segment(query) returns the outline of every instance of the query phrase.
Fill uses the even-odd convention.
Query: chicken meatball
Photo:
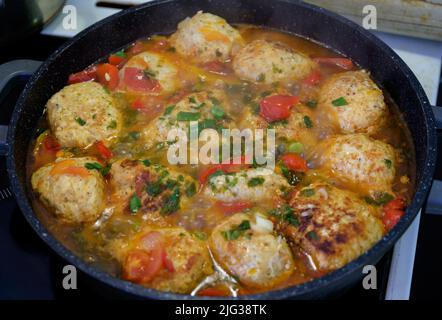
[[[239,200],[256,201],[267,199],[269,200],[273,198],[282,195],[283,191],[290,186],[289,185],[285,178],[267,168],[258,168],[254,169],[243,170],[233,174],[226,174],[214,175],[210,177],[204,190],[204,194],[209,197],[222,201],[230,202]]]
[[[263,40],[255,40],[247,45],[238,52],[233,61],[233,68],[237,76],[244,80],[269,84],[277,82],[297,81],[307,76],[313,69],[317,67],[315,63],[308,57],[287,47],[279,42],[271,42]]]
[[[213,272],[211,259],[205,242],[181,228],[147,228],[125,243],[119,242],[119,246],[114,246],[117,251],[113,253],[123,264],[123,277],[127,280],[141,284],[158,290],[186,294],[190,293],[199,282],[206,276]]]
[[[274,286],[287,279],[293,271],[294,267],[293,258],[289,247],[283,237],[276,235],[273,231],[273,225],[271,221],[260,215],[251,215],[239,213],[230,217],[213,229],[209,242],[211,250],[216,260],[232,275],[238,279],[243,284],[253,287],[258,287],[262,288]]]
[[[131,58],[120,71],[120,79],[122,79],[122,83],[121,88],[140,94],[161,94],[173,92],[178,88],[179,84],[177,67],[166,57],[159,53],[147,52],[142,52]]]
[[[85,82],[81,83],[69,85],[53,95],[47,103],[48,120],[53,133],[63,147],[78,147],[83,148],[101,140],[107,140],[118,135],[122,124],[121,115],[114,102],[110,94],[99,84],[95,82]]]
[[[243,42],[242,38],[238,31],[232,27],[223,19],[213,14],[199,12],[191,18],[187,18],[183,21],[179,23],[177,31],[171,37],[171,43],[176,49],[178,53],[202,63],[213,61],[219,61],[223,62],[229,59],[242,44]]]
[[[387,116],[387,107],[384,101],[383,93],[371,79],[366,71],[349,71],[332,75],[323,85],[320,90],[319,96],[318,107],[323,111],[322,114],[327,115],[329,121],[335,125],[343,133],[363,133],[372,134],[377,132],[382,126]]]
[[[366,251],[382,238],[384,230],[382,222],[376,216],[375,209],[351,192],[339,189],[326,183],[317,182],[300,189],[295,192],[290,202],[297,224],[290,224],[285,230],[286,235],[310,255],[317,267],[322,270],[332,270],[340,268]]]
[[[321,168],[326,170],[330,173],[331,177],[340,181],[343,185],[351,187],[363,192],[368,193],[376,198],[386,192],[390,192],[395,175],[396,157],[396,153],[393,147],[381,141],[375,140],[363,134],[353,134],[329,138],[318,146],[317,160]]]
[[[158,164],[151,164],[146,160],[121,159],[112,164],[110,171],[110,183],[112,191],[112,198],[114,203],[119,204],[122,210],[135,210],[130,207],[130,202],[135,196],[139,199],[140,203],[138,210],[143,213],[147,213],[150,221],[154,220],[161,223],[162,216],[171,214],[184,207],[188,200],[196,194],[197,188],[197,184],[191,177],[176,172]]]
[[[40,168],[33,173],[31,180],[32,188],[39,194],[41,201],[49,207],[53,208],[57,217],[67,223],[75,223],[90,222],[96,220],[104,209],[105,199],[105,184],[102,176],[97,170],[89,170],[85,167],[87,163],[96,163],[98,159],[88,157],[82,158],[59,158],[54,162]]]
[[[175,105],[168,106],[165,110],[164,113],[155,119],[144,129],[142,134],[147,148],[150,148],[154,146],[160,149],[166,144],[171,145],[175,142],[167,138],[172,129],[181,130],[187,134],[189,130],[189,121],[199,121],[199,129],[209,128],[216,129],[222,128],[228,126],[228,122],[229,104],[223,92],[219,90],[203,91],[190,94],[186,96]]]

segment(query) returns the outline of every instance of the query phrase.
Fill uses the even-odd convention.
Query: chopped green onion
[[[198,112],[195,113],[191,112],[186,112],[182,111],[178,113],[177,118],[178,121],[196,121],[200,119],[200,113]]]
[[[389,159],[384,159],[385,164],[388,169],[391,169],[392,167],[392,161]]]
[[[250,179],[247,184],[250,187],[254,187],[260,185],[262,185],[264,183],[265,179],[262,177],[254,177]]]
[[[235,240],[239,238],[243,233],[251,228],[249,220],[243,220],[239,225],[229,230],[223,231],[222,230],[222,234],[226,240]]]
[[[307,128],[311,128],[313,127],[313,123],[311,119],[309,118],[311,117],[305,116],[304,117],[304,123]]]
[[[141,202],[136,193],[134,193],[130,200],[129,206],[130,208],[130,212],[133,213],[137,213],[141,206]]]
[[[115,53],[114,54],[114,55],[119,57],[126,58],[126,55],[124,51],[121,50]]]
[[[84,126],[86,123],[86,121],[79,117],[75,118],[75,120],[80,126]]]
[[[336,107],[348,105],[348,103],[344,97],[339,97],[341,98],[338,98],[332,101],[333,106],[337,106]]]

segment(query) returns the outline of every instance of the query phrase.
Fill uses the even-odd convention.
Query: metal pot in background
[[[38,31],[54,17],[61,9],[65,1],[63,0],[0,0],[0,47],[5,47],[16,41],[19,41],[32,34]]]

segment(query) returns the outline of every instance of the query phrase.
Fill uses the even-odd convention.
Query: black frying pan
[[[303,298],[317,298],[339,290],[362,278],[362,267],[369,264],[374,265],[395,243],[411,223],[421,208],[430,190],[436,157],[436,124],[432,109],[422,88],[412,72],[392,50],[370,33],[346,19],[322,9],[296,1],[272,0],[163,0],[148,3],[119,13],[97,23],[78,35],[51,55],[33,75],[27,84],[13,112],[6,144],[1,145],[0,150],[6,155],[11,186],[20,207],[27,220],[38,234],[54,251],[87,274],[117,289],[136,296],[159,299],[192,298],[188,296],[161,292],[121,280],[93,267],[72,253],[47,232],[34,213],[30,202],[25,170],[27,150],[47,100],[65,85],[69,74],[83,69],[109,53],[127,45],[139,38],[158,33],[162,34],[174,31],[178,22],[200,10],[218,15],[233,23],[243,23],[262,25],[302,36],[334,49],[357,62],[362,67],[369,70],[377,83],[388,92],[399,107],[411,132],[416,151],[417,177],[417,190],[412,202],[400,222],[378,243],[365,254],[342,268],[314,281],[280,290],[242,297],[262,299]],[[36,67],[30,61],[24,66],[22,61],[3,66],[3,74],[6,70],[22,76]],[[0,90],[12,75],[0,80]]]

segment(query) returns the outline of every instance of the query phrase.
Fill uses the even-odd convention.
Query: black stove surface
[[[77,299],[126,298],[113,290],[103,290],[103,286],[86,275],[78,272],[78,290],[64,290],[62,286],[62,269],[67,263],[59,257],[39,238],[26,221],[20,211],[8,188],[8,179],[6,173],[5,159],[0,157],[0,299]],[[427,235],[426,229],[436,229],[435,219],[442,227],[442,217],[435,216],[429,217],[424,216],[421,222],[421,234],[417,253],[416,270],[413,283],[412,298],[426,297],[428,293],[428,282],[432,287],[436,282],[426,270],[428,254],[427,242],[440,241],[442,233],[436,232],[436,238]],[[43,60],[66,40],[60,38],[48,37],[39,35],[25,43],[17,46],[0,56],[0,63],[15,59],[26,59]],[[335,298],[354,300],[384,300],[390,265],[391,251],[377,264],[378,280],[378,290],[364,290],[361,284],[348,289]],[[6,125],[16,100],[25,84],[24,78],[13,89],[3,101],[1,101],[0,124]],[[438,254],[438,266],[442,265],[442,256]]]

